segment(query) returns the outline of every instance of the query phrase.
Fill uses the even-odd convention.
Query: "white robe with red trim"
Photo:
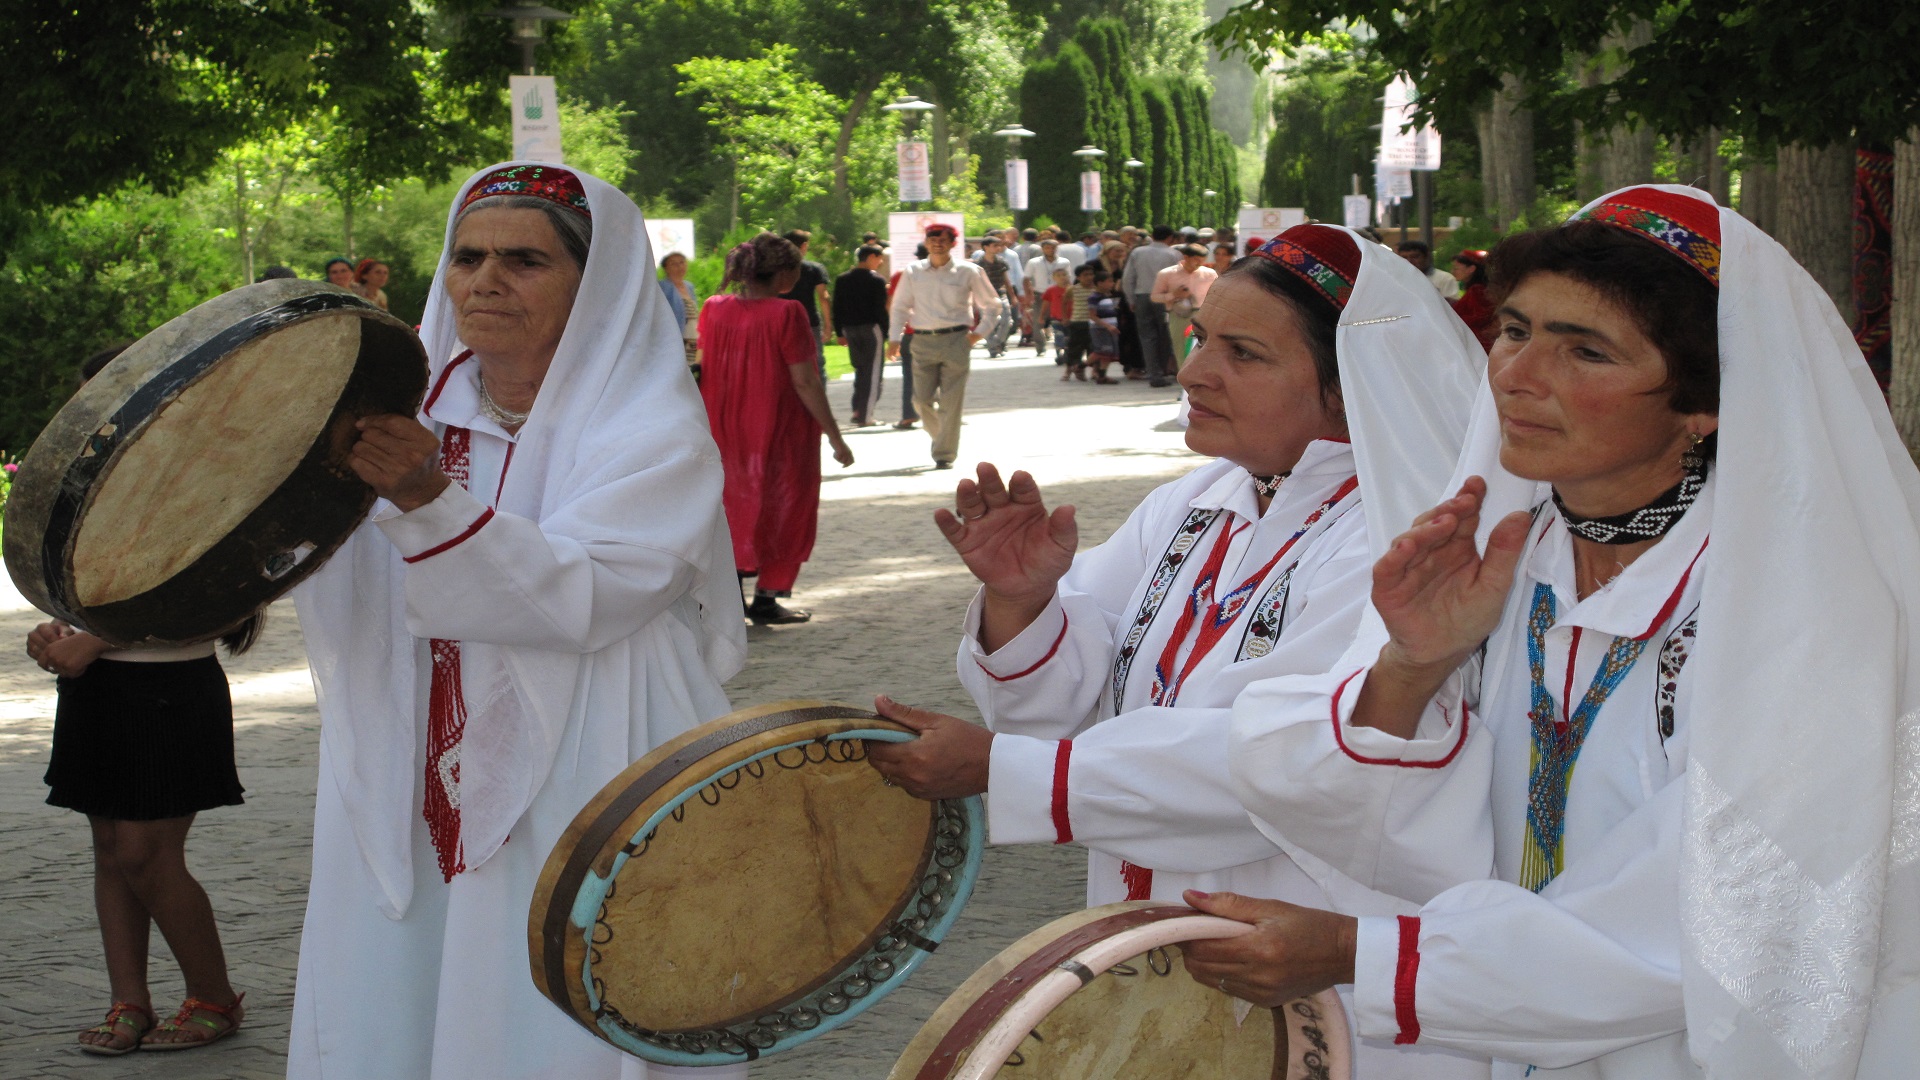
[[[1204,565],[1222,534],[1237,529],[1222,566],[1223,594],[1261,568],[1356,475],[1350,445],[1319,440],[1311,444],[1262,517],[1248,472],[1228,461],[1216,461],[1154,491],[1104,544],[1078,554],[1048,608],[1022,632],[989,656],[978,646],[979,603],[970,609],[958,659],[959,677],[995,734],[986,804],[993,843],[1079,842],[1089,848],[1088,903],[1094,905],[1129,898],[1129,883],[1149,884],[1151,898],[1179,901],[1183,889],[1225,890],[1325,907],[1331,901],[1250,819],[1229,785],[1228,726],[1235,697],[1250,683],[1287,674],[1324,672],[1345,652],[1357,628],[1372,578],[1364,506],[1351,489],[1302,533],[1292,549],[1251,591],[1245,607],[1215,647],[1194,665],[1170,708],[1151,704],[1157,664]],[[1486,1077],[1487,1062],[1372,1043],[1359,1045],[1360,1079]],[[1166,557],[1184,526],[1219,510],[1172,568]],[[1152,618],[1117,683],[1116,662],[1142,614]],[[1161,574],[1166,596],[1156,607],[1147,600]]]
[[[1603,589],[1578,601],[1569,533],[1550,504],[1540,513],[1498,629],[1481,655],[1443,686],[1412,741],[1348,723],[1366,672],[1347,661],[1326,674],[1278,679],[1251,687],[1235,706],[1231,740],[1234,786],[1262,827],[1335,895],[1376,888],[1423,905],[1404,917],[1382,909],[1360,919],[1353,1018],[1361,1035],[1493,1055],[1495,1077],[1550,1075],[1592,1080],[1679,1080],[1704,1075],[1688,1056],[1681,985],[1680,850],[1690,682],[1685,662],[1695,642],[1695,618],[1712,553],[1706,548],[1715,487],[1712,480],[1674,530]],[[1645,649],[1596,715],[1570,777],[1564,820],[1564,869],[1536,895],[1517,884],[1526,837],[1532,746],[1528,621],[1539,582],[1554,590],[1557,619],[1544,635],[1543,682],[1563,718],[1570,686],[1576,708],[1616,635],[1646,639]],[[1355,645],[1355,657],[1377,653],[1380,637],[1369,632]]]

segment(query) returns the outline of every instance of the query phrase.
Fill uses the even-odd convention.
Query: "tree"
[[[1342,198],[1351,192],[1351,177],[1356,174],[1371,182],[1380,118],[1379,96],[1387,75],[1379,66],[1360,62],[1348,55],[1304,65],[1279,86],[1272,99],[1273,124],[1260,189],[1263,206],[1304,207],[1310,216],[1323,220],[1342,221]]]
[[[760,59],[734,60],[700,57],[676,66],[685,80],[679,94],[700,99],[700,108],[719,137],[731,167],[731,227],[738,228],[743,198],[750,211],[764,212],[825,193],[832,181],[834,133],[843,106],[822,88],[793,69],[794,48],[776,45]]]

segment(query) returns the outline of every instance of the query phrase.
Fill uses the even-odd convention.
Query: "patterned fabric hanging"
[[[460,836],[460,749],[467,717],[462,684],[460,642],[433,638],[430,642],[432,666],[429,700],[425,793],[423,811],[443,879],[447,882],[466,869]],[[442,442],[441,471],[454,483],[469,488],[471,434],[466,428],[448,427]]]

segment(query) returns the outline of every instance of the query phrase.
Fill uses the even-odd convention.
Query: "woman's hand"
[[[409,512],[432,501],[451,483],[439,467],[440,441],[432,432],[411,417],[389,414],[363,417],[356,423],[361,435],[350,451],[349,465],[359,477],[403,512]]]
[[[29,634],[26,643],[26,652],[36,663],[46,669],[44,653],[49,644],[77,632],[69,625],[57,619],[37,625]]]
[[[1189,889],[1183,896],[1187,903],[1205,913],[1250,924],[1256,929],[1240,936],[1183,943],[1181,947],[1187,972],[1200,984],[1269,1008],[1354,980],[1357,920],[1352,917],[1273,900],[1251,898],[1225,892],[1210,894]]]
[[[38,625],[28,636],[28,653],[43,669],[65,678],[78,678],[96,660],[113,647],[96,636],[75,630],[63,622],[54,621]]]
[[[1417,667],[1455,669],[1496,628],[1531,523],[1527,512],[1512,512],[1492,530],[1484,557],[1474,542],[1487,485],[1482,477],[1469,477],[1458,494],[1417,517],[1409,530],[1397,537],[1373,568],[1372,600],[1391,636],[1381,659]]]
[[[929,800],[960,798],[984,793],[987,789],[992,732],[959,718],[904,706],[882,695],[874,700],[879,715],[917,731],[919,738],[899,743],[868,741],[867,760],[886,780],[918,798]]]
[[[1016,470],[1008,484],[1003,484],[995,465],[980,463],[976,480],[961,480],[956,487],[956,512],[935,511],[935,523],[985,589],[979,643],[989,652],[997,651],[1043,612],[1055,594],[1058,581],[1071,566],[1078,540],[1073,506],[1062,506],[1049,513],[1030,474]]]
[[[828,437],[832,451],[834,460],[844,468],[849,467],[854,463],[854,455],[839,431],[835,430],[828,433]]]

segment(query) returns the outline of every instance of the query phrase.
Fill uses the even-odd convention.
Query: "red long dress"
[[[1460,297],[1448,301],[1455,311],[1489,353],[1498,333],[1496,314],[1486,286],[1482,284],[1474,284],[1466,288]]]
[[[821,474],[819,442],[822,432],[792,387],[789,364],[817,364],[810,323],[800,302],[778,298],[752,299],[724,293],[708,299],[700,312],[698,327],[702,356],[701,391],[725,472],[723,503],[739,571],[758,574],[756,588],[773,593],[790,590],[815,541]]]

